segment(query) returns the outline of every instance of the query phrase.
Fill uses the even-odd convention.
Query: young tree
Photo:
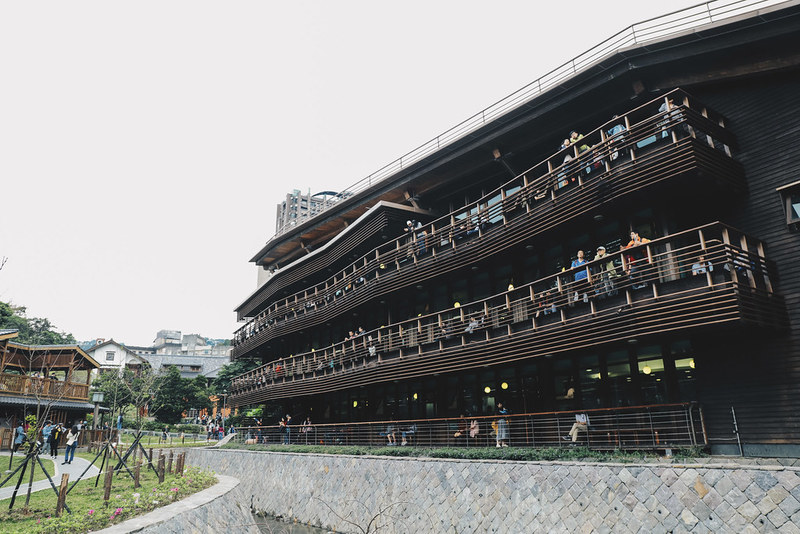
[[[192,408],[201,409],[211,407],[208,390],[205,385],[207,380],[200,375],[194,379],[182,378],[176,366],[171,366],[166,372],[159,388],[155,391],[153,403],[156,413],[156,419],[161,422],[172,424],[180,422],[182,414]]]

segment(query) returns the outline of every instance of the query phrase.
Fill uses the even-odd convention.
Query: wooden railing
[[[264,365],[233,380],[231,400],[236,406],[381,382],[480,367],[591,347],[636,337],[700,328],[720,328],[726,324],[758,327],[781,328],[787,324],[783,300],[773,292],[774,266],[764,258],[763,244],[722,223],[715,223],[651,241],[641,246],[610,253],[606,258],[517,287],[489,298],[373,330],[350,340]],[[576,277],[584,270],[587,278]]]
[[[690,32],[695,28],[712,23],[716,23],[781,4],[782,0],[712,0],[631,25],[488,107],[346,188],[336,195],[335,201],[326,204],[318,216],[324,216],[325,211],[371,187],[392,180],[397,173],[451,144],[471,134],[495,120],[527,104],[537,97],[561,85],[576,74],[600,63],[604,58],[625,48],[681,34],[684,39],[705,39],[704,32]],[[286,227],[277,230],[276,235],[280,235],[294,227]]]
[[[723,127],[724,121],[678,89],[662,98],[645,104],[587,134],[580,142],[550,157],[481,199],[427,225],[410,236],[406,235],[382,245],[322,283],[286,297],[272,304],[235,333],[233,356],[239,357],[272,339],[321,324],[372,299],[489,257],[567,221],[602,208],[609,209],[614,202],[646,189],[664,185],[663,194],[681,194],[690,183],[695,194],[704,189],[727,193],[745,190],[742,169],[730,156],[731,137]],[[251,305],[266,301],[279,286],[262,288]],[[682,104],[670,111],[653,114],[666,99]],[[358,291],[361,286],[369,286],[369,291]]]
[[[55,379],[37,378],[31,376],[7,373],[0,373],[0,395],[18,395],[48,399],[89,401],[89,385],[70,382],[66,383]]]

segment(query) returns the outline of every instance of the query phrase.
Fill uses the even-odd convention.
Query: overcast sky
[[[28,307],[29,316],[46,317],[81,341],[103,336],[134,345],[149,345],[161,328],[227,339],[237,327],[233,310],[256,288],[256,270],[248,261],[274,233],[276,206],[290,190],[341,190],[631,24],[697,3],[677,0],[668,3],[616,0],[543,4],[535,1],[265,2],[2,2],[0,15],[0,256],[9,258],[0,275],[0,300]]]

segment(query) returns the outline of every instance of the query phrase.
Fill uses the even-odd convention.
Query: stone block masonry
[[[236,492],[238,498],[260,510],[343,532],[358,532],[353,523],[365,527],[377,513],[386,528],[378,532],[473,533],[569,532],[574,533],[782,532],[800,533],[800,467],[777,465],[741,465],[732,463],[662,464],[634,464],[562,462],[472,461],[439,459],[320,455],[230,450],[189,449],[186,462],[240,479]]]

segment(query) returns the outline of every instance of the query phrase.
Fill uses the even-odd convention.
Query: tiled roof
[[[79,409],[94,410],[94,404],[88,402],[61,400],[55,401],[43,400],[40,402],[44,405],[48,405],[53,408],[68,409]],[[24,405],[35,406],[40,403],[36,398],[22,397],[0,396],[0,405]]]

